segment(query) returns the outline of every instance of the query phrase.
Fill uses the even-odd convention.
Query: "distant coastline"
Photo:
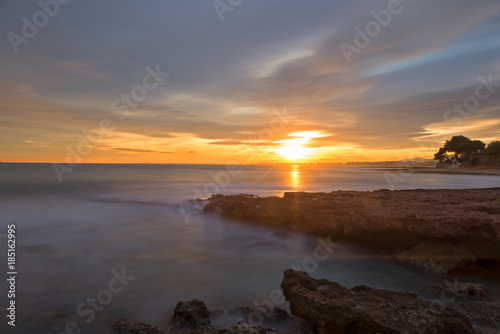
[[[491,168],[473,167],[452,169],[444,168],[435,168],[427,167],[409,168],[403,167],[401,168],[377,168],[378,170],[393,171],[403,171],[413,173],[421,173],[442,174],[465,175],[483,175],[500,176],[500,168]]]

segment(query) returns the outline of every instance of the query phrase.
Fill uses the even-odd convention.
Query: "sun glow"
[[[277,149],[273,152],[285,159],[291,161],[296,161],[308,159],[315,155],[315,151],[318,149],[305,146],[314,138],[327,136],[319,131],[303,131],[299,132],[295,132],[288,135],[290,137],[295,137],[291,139],[278,140],[274,142],[282,145]]]

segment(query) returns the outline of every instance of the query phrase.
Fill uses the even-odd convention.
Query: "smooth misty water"
[[[59,184],[50,164],[0,164],[0,233],[6,233],[8,223],[17,223],[17,259],[18,267],[17,296],[17,330],[21,333],[59,333],[70,320],[76,322],[84,333],[106,332],[113,318],[128,317],[157,325],[165,325],[178,301],[199,298],[211,309],[224,309],[270,300],[272,290],[279,288],[283,271],[295,265],[300,266],[312,256],[319,242],[313,237],[247,224],[229,222],[212,215],[203,215],[195,198],[207,196],[213,191],[227,194],[248,193],[263,195],[281,195],[286,191],[374,190],[389,187],[383,171],[325,166],[243,166],[240,173],[224,179],[219,171],[226,171],[226,166],[214,165],[80,165]],[[349,287],[361,284],[394,290],[415,291],[419,285],[444,282],[442,278],[372,257],[343,243],[329,260],[317,263],[317,267],[307,267],[315,278],[323,277]],[[475,188],[500,186],[500,176],[413,174],[397,185],[395,189],[428,188]],[[78,314],[77,307],[107,288],[114,268],[120,272],[122,268],[134,278],[121,292],[112,295],[112,300],[88,323],[89,313]],[[499,295],[499,281],[478,277],[459,277],[460,281],[482,281],[490,287],[496,299]],[[2,292],[1,305],[7,305],[7,297]],[[5,241],[0,246],[2,254],[6,252]],[[213,175],[223,185],[216,187]],[[7,328],[3,320],[0,328]],[[86,305],[81,312],[89,309]]]

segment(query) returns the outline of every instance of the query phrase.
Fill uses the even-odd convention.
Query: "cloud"
[[[261,141],[257,140],[252,142],[253,141],[248,141],[228,140],[220,140],[218,141],[212,141],[208,142],[208,144],[213,145],[239,145],[260,146],[268,146],[273,145],[273,142],[267,141]]]
[[[311,139],[304,147],[329,149],[351,157],[358,152],[399,152],[416,147],[418,141],[434,139],[460,131],[482,138],[496,138],[499,126],[492,124],[499,112],[500,94],[495,93],[458,127],[442,121],[446,110],[473,94],[478,75],[500,74],[498,35],[500,28],[500,3],[496,1],[441,0],[401,1],[403,10],[348,63],[340,48],[340,42],[353,43],[356,25],[361,28],[374,17],[369,13],[387,8],[387,0],[347,2],[325,1],[312,5],[302,2],[256,0],[239,7],[221,24],[210,2],[193,6],[185,2],[159,2],[148,7],[140,3],[111,1],[101,5],[74,3],[48,25],[15,56],[5,38],[0,52],[2,79],[0,86],[0,136],[11,152],[26,149],[25,138],[44,144],[39,153],[47,156],[64,155],[65,146],[75,144],[84,137],[83,132],[97,128],[102,118],[111,118],[115,129],[106,135],[101,148],[114,156],[131,152],[149,154],[172,152],[173,157],[188,152],[221,156],[238,155],[242,148],[249,147],[267,154],[292,132],[321,131],[331,135]],[[111,111],[110,103],[142,82],[146,66],[157,65],[170,73],[169,84],[155,89],[123,120]],[[38,7],[14,1],[0,12],[0,30],[9,32],[19,30],[19,17],[26,16]],[[285,105],[288,111],[274,127],[272,121]]]
[[[500,119],[496,118],[491,119],[487,119],[475,117],[471,117],[469,118],[465,118],[452,121],[447,121],[430,124],[425,126],[423,132],[419,133],[420,134],[412,139],[418,142],[435,141],[436,141],[441,143],[455,135],[465,135],[475,139],[494,138],[500,137]]]
[[[38,141],[25,140],[24,142],[26,143],[33,144],[48,144],[50,143]]]
[[[137,153],[154,153],[167,154],[172,153],[174,152],[168,151],[161,151],[142,149],[133,149],[129,148],[111,147],[104,147],[104,146],[101,148],[107,149],[119,151],[123,151]]]

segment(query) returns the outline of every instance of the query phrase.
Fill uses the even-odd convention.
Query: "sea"
[[[212,310],[226,311],[234,307],[258,305],[277,306],[289,311],[288,303],[280,295],[280,284],[284,270],[291,268],[307,271],[314,278],[325,278],[350,288],[362,284],[372,287],[401,291],[416,292],[420,286],[448,281],[481,282],[487,285],[494,300],[500,300],[500,279],[486,275],[439,276],[396,263],[349,244],[243,222],[228,221],[215,214],[204,214],[202,210],[206,198],[214,193],[229,194],[253,194],[261,196],[280,196],[289,191],[328,192],[338,190],[358,190],[434,188],[454,189],[500,187],[500,176],[403,173],[371,168],[319,165],[264,165],[80,164],[59,178],[51,164],[0,163],[0,266],[3,277],[9,278],[7,250],[9,237],[8,228],[14,226],[15,250],[15,296],[9,297],[10,283],[5,278],[0,286],[1,333],[107,333],[114,319],[127,318],[158,326],[166,326],[178,301],[200,299]],[[278,329],[292,331],[299,325],[297,321],[291,320],[278,325]],[[15,301],[15,331],[9,323],[11,300]],[[316,256],[318,247],[334,249],[326,258]],[[225,317],[216,326],[225,326],[240,319]],[[449,299],[437,300],[446,304]]]

